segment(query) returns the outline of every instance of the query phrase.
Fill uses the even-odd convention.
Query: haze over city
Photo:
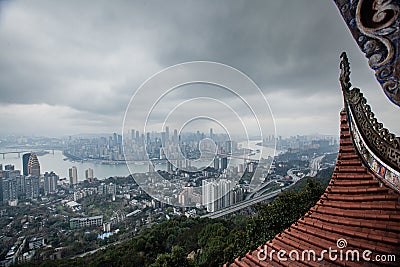
[[[159,2],[137,1],[129,2],[91,1],[0,1],[0,8],[0,114],[1,134],[16,134],[58,136],[83,133],[102,133],[121,132],[122,122],[125,110],[133,93],[150,76],[172,65],[197,60],[218,62],[229,65],[245,73],[259,86],[269,103],[276,122],[277,135],[287,136],[301,134],[339,134],[338,112],[343,106],[338,79],[339,73],[339,55],[344,49],[348,52],[352,68],[352,85],[362,88],[380,121],[394,133],[400,132],[395,106],[388,102],[367,62],[338,13],[336,6],[332,1],[303,1],[267,1],[177,1]],[[157,97],[149,93],[147,103],[153,103]],[[193,115],[204,106],[193,104]],[[218,118],[230,120],[229,114],[220,113]],[[180,99],[178,94],[175,101]]]
[[[400,0],[301,0],[283,1],[261,0],[198,0],[108,1],[0,0],[0,267],[25,266],[141,266],[146,267],[329,266],[400,266],[400,126],[398,122],[400,66],[399,40]]]

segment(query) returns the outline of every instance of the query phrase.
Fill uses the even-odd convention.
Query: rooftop
[[[316,204],[306,214],[287,229],[253,251],[248,252],[244,257],[236,259],[230,266],[234,267],[257,266],[373,266],[391,265],[398,266],[400,259],[400,167],[398,163],[400,159],[395,155],[400,155],[400,146],[396,145],[400,138],[396,137],[376,121],[370,107],[358,88],[350,90],[351,84],[349,78],[350,70],[345,52],[342,56],[341,67],[342,71],[340,79],[343,91],[345,107],[340,113],[340,146],[335,168],[330,182],[324,193]],[[373,261],[383,256],[390,261],[382,262]]]

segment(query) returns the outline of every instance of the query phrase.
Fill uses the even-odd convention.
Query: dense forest
[[[242,256],[247,252],[256,248],[260,245],[273,238],[277,233],[281,232],[306,213],[308,209],[314,205],[324,190],[329,179],[322,180],[314,179],[307,179],[294,190],[282,193],[272,203],[255,205],[256,216],[247,217],[238,215],[227,219],[214,219],[178,217],[162,222],[142,231],[135,237],[124,243],[82,258],[46,261],[37,265],[42,266],[142,266],[161,267],[178,266],[182,267],[189,266],[203,267],[220,266],[227,262],[232,262],[237,256]],[[323,182],[322,186],[319,181]]]

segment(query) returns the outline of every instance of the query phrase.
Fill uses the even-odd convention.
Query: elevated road
[[[274,198],[281,193],[281,189],[275,191],[265,195],[263,195],[246,200],[238,203],[234,205],[221,210],[201,216],[201,218],[217,218],[222,217],[231,213],[233,213],[242,209],[260,202],[268,200]]]
[[[310,170],[308,176],[315,177],[318,172],[320,169],[320,164],[322,160],[325,156],[325,153],[324,155],[313,158],[310,162],[310,166],[309,164]]]
[[[2,155],[2,158],[5,159],[5,155],[10,154],[18,154],[18,157],[19,159],[21,154],[31,152],[29,151],[9,151],[7,152],[0,152],[0,155]]]
[[[283,191],[281,190],[287,189],[291,187],[298,182],[301,178],[295,175],[293,169],[289,169],[287,173],[289,175],[293,178],[293,183],[285,187],[279,189],[267,194],[263,195],[258,195],[256,196],[253,192],[253,197],[245,200],[236,204],[223,209],[219,210],[218,211],[201,216],[201,218],[217,218],[225,216],[235,212],[253,205],[257,203],[269,200],[271,200],[277,196]],[[258,190],[265,190],[265,186],[270,183],[270,182],[263,186]]]
[[[268,185],[276,181],[269,181],[267,182],[262,184],[259,188],[254,190],[255,191],[251,193],[245,198],[246,200],[254,198],[256,196],[262,195],[267,189],[268,191]]]

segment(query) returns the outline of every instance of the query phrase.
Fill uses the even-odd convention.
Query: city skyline
[[[400,65],[399,25],[400,0],[346,0],[316,1],[230,0],[108,1],[0,0],[0,195],[0,266],[189,266],[193,267],[286,265],[291,266],[346,266],[377,265],[398,266],[400,237],[400,126],[398,122]]]
[[[28,2],[1,1],[0,6],[0,47],[5,53],[0,54],[2,71],[0,75],[0,122],[2,126],[1,134],[27,134],[55,136],[89,133],[121,132],[123,116],[130,99],[134,92],[147,78],[169,66],[189,61],[206,60],[227,64],[245,73],[259,86],[269,103],[276,122],[276,135],[287,136],[301,134],[338,134],[337,113],[343,107],[338,79],[339,54],[344,50],[348,51],[352,67],[352,79],[354,86],[361,87],[384,125],[399,135],[400,129],[396,117],[397,107],[387,100],[364,56],[359,50],[333,2],[318,2],[302,1],[278,3],[267,1],[250,3],[242,1],[232,3],[207,1],[184,3],[177,1],[162,3],[125,2],[109,3],[105,1],[96,3],[65,2],[55,3],[50,1]],[[193,105],[193,115],[204,106]],[[218,114],[221,120],[225,119],[229,122],[228,114]],[[157,97],[149,94],[148,102],[153,103]],[[176,95],[174,100],[179,101],[181,95]]]

